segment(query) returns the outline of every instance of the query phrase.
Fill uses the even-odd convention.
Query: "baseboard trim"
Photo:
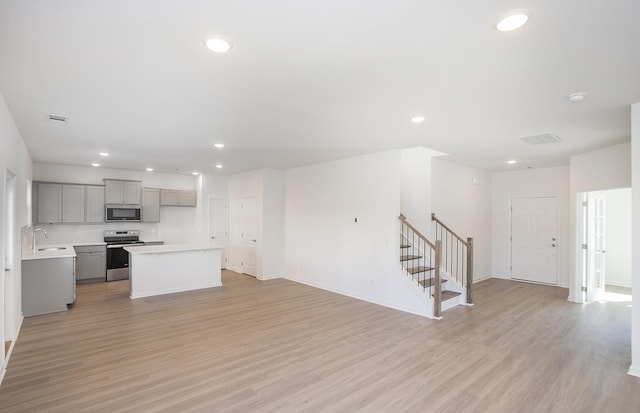
[[[274,275],[269,275],[265,276],[257,277],[258,280],[262,281],[266,281],[270,280],[283,278],[282,276]]]
[[[628,374],[633,376],[640,377],[640,366],[637,366],[631,365],[628,371]]]
[[[5,376],[7,367],[14,348],[18,340],[22,325],[25,317],[21,315],[17,328],[16,332],[15,337],[10,346],[6,356],[4,360],[4,364],[0,372],[0,387]]]
[[[281,277],[285,279],[327,291],[363,301],[393,309],[428,318],[432,318],[426,311],[420,312],[412,308],[386,302],[374,298],[330,288],[314,283],[297,279],[292,277]]]
[[[613,282],[605,282],[606,285],[617,286],[617,287],[632,288],[632,284]]]

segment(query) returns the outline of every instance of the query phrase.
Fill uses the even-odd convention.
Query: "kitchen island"
[[[204,244],[170,244],[168,245],[158,245],[127,247],[123,248],[130,254],[129,263],[130,298],[132,299],[192,290],[222,286],[221,277],[221,249]]]

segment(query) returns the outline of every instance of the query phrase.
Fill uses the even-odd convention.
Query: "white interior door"
[[[512,213],[511,236],[512,255],[511,276],[514,279],[557,285],[557,248],[558,244],[557,233],[557,198],[513,198],[512,203]]]
[[[595,300],[605,292],[605,258],[606,254],[605,243],[605,213],[606,204],[604,194],[599,192],[593,192],[588,194],[588,201],[587,214],[588,218],[587,231],[587,257],[588,262],[587,269],[587,300]]]
[[[256,198],[244,198],[243,201],[244,223],[242,235],[242,272],[253,276],[257,276],[257,230],[258,224],[257,203]]]
[[[228,258],[228,205],[226,199],[221,199],[209,198],[209,230],[210,244],[215,247],[221,248],[221,258],[222,268],[227,268]]]

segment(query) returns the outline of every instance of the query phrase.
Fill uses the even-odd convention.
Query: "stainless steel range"
[[[139,240],[139,230],[107,230],[103,232],[107,250],[106,258],[107,272],[107,281],[125,280],[129,278],[129,253],[123,249],[127,246],[140,246],[145,244]]]

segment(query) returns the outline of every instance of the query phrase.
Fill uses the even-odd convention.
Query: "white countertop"
[[[35,255],[32,249],[23,249],[22,254],[22,260],[45,259],[54,258],[77,257],[73,246],[97,246],[106,245],[106,243],[101,241],[95,242],[83,242],[56,244],[36,244],[36,250]],[[59,249],[41,251],[40,249],[44,249],[47,248],[63,248]]]
[[[37,244],[35,254],[32,249],[23,249],[22,254],[22,260],[46,259],[55,258],[61,258],[76,257],[75,251],[73,247],[78,244]],[[62,249],[42,251],[40,250],[45,248],[60,248]],[[88,244],[91,245],[98,245],[96,244]]]
[[[221,249],[216,247],[213,247],[207,244],[167,244],[163,245],[152,245],[146,246],[124,247],[124,251],[125,250],[133,254],[158,253],[177,252],[187,251],[210,250]]]

